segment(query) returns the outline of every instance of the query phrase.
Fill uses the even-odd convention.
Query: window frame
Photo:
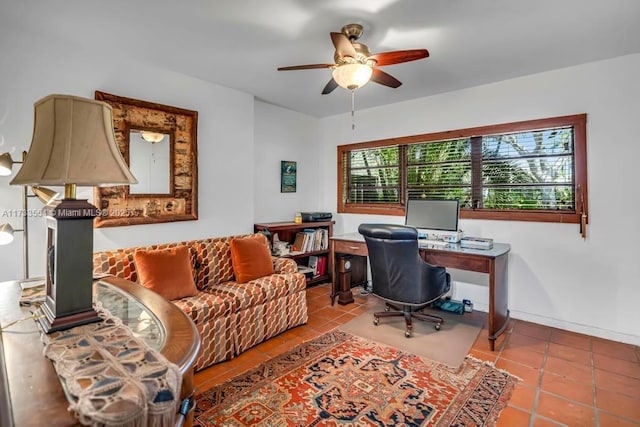
[[[433,142],[464,138],[481,137],[487,135],[510,133],[571,126],[574,134],[574,211],[525,210],[499,210],[468,208],[460,208],[460,219],[477,219],[546,222],[567,223],[580,223],[582,214],[588,214],[587,158],[586,145],[586,131],[587,113],[579,114],[462,129],[355,143],[337,146],[337,213],[387,215],[404,216],[407,187],[405,180],[407,166],[403,146],[412,144]],[[380,148],[390,146],[400,146],[400,202],[383,204],[346,203],[344,171],[347,166],[343,164],[347,153],[353,150]]]

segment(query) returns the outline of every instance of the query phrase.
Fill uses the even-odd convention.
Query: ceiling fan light
[[[373,69],[367,65],[356,63],[344,64],[333,69],[332,76],[338,85],[346,89],[353,90],[357,89],[365,85],[370,80],[373,73]]]

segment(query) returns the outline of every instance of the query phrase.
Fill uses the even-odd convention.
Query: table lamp
[[[97,208],[84,200],[76,199],[76,186],[125,185],[137,183],[127,166],[115,141],[111,106],[103,102],[69,95],[50,95],[34,103],[34,129],[30,148],[22,166],[10,184],[15,185],[59,185],[65,188],[64,199],[47,207],[47,239],[46,299],[39,309],[39,320],[44,331],[48,333],[100,320],[93,306],[92,284],[93,220],[98,213]]]

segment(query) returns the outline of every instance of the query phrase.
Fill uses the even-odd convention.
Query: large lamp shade
[[[11,182],[12,185],[61,185],[74,184],[80,186],[94,186],[138,183],[127,166],[117,146],[113,129],[112,107],[104,102],[68,95],[49,95],[35,103],[34,131],[30,149],[22,167]]]

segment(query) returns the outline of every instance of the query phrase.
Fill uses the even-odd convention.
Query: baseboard
[[[510,314],[511,318],[530,322],[560,329],[568,331],[619,342],[640,346],[640,336],[622,333],[592,326],[584,325],[522,311],[514,310],[510,310]],[[452,298],[457,300],[470,299],[473,303],[473,309],[479,311],[488,312],[488,292],[487,285],[482,285],[461,281],[453,281]]]
[[[640,336],[625,334],[600,328],[578,324],[519,311],[510,310],[510,318],[520,320],[577,333],[628,344],[640,346]],[[488,307],[474,303],[473,310],[488,313]]]
[[[624,343],[635,345],[640,345],[640,336],[622,333],[600,328],[560,320],[537,315],[525,312],[511,310],[510,313],[511,318],[530,322],[573,332]]]

